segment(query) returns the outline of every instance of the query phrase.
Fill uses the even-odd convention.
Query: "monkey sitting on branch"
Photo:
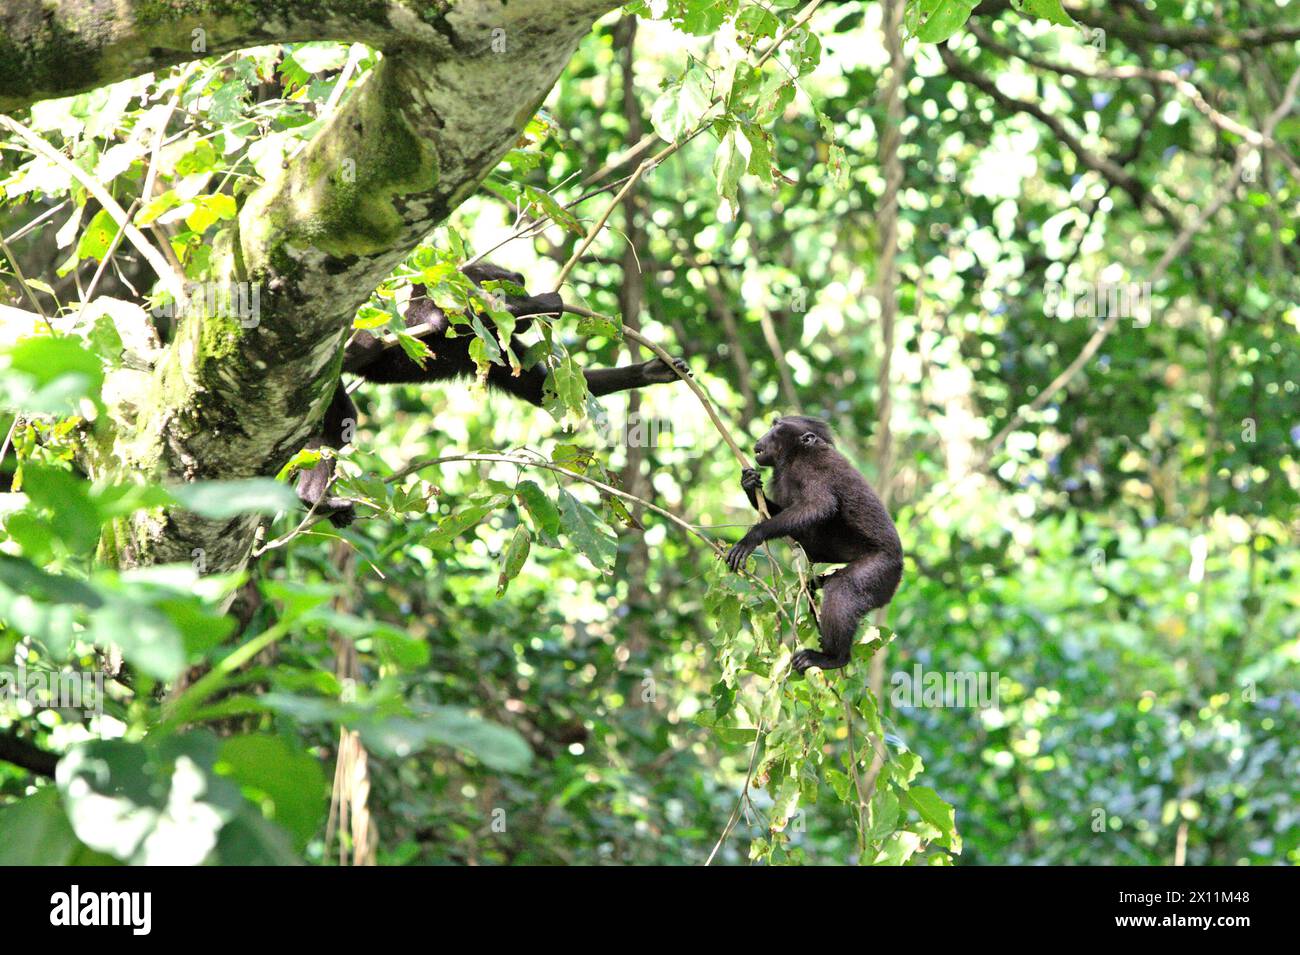
[[[903,551],[896,528],[886,508],[854,466],[834,447],[832,435],[825,421],[807,416],[781,416],[755,446],[756,464],[774,469],[765,494],[771,517],[754,525],[725,557],[731,570],[739,573],[754,550],[767,540],[788,536],[798,542],[812,562],[845,563],[839,571],[815,579],[824,592],[819,619],[821,650],[800,649],[792,659],[792,668],[801,674],[809,668],[834,669],[848,664],[855,634],[864,615],[889,603],[901,580]],[[759,470],[746,467],[740,480],[752,506],[758,508],[757,492],[763,484]]]

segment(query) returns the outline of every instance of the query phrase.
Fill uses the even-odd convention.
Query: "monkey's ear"
[[[804,433],[799,439],[801,444],[805,446],[812,446],[817,444],[821,439],[813,432],[809,431]]]

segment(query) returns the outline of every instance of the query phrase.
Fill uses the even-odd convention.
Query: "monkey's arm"
[[[655,358],[648,361],[627,366],[603,369],[591,369],[584,372],[590,394],[596,397],[658,383],[668,383],[679,379],[678,371],[668,367],[661,359]],[[684,360],[679,358],[674,360],[676,368],[689,375],[689,370]]]
[[[333,457],[323,457],[313,467],[300,473],[296,491],[299,498],[308,508],[314,507],[318,514],[327,515],[335,526],[343,527],[351,523],[355,517],[354,508],[346,499],[329,496],[328,492],[335,473],[335,461]],[[326,446],[338,449],[349,443],[357,422],[358,411],[341,382],[337,387],[325,414],[319,432],[308,440],[307,448],[312,449]]]
[[[729,552],[726,559],[730,568],[738,572],[755,549],[767,540],[799,534],[834,516],[837,509],[836,499],[829,489],[811,488],[798,501],[771,518],[755,524]]]
[[[590,394],[597,397],[638,388],[653,384],[678,380],[678,374],[657,358],[646,362],[627,366],[583,370]],[[538,406],[542,406],[547,372],[545,366],[540,363],[524,369],[519,375],[513,375],[509,368],[493,364],[488,371],[488,384]],[[472,375],[474,370],[472,362],[467,359],[463,374]],[[685,362],[677,358],[678,365],[685,370]]]

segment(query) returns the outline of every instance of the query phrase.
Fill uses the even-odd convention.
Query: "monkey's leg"
[[[824,669],[841,668],[849,662],[853,642],[862,618],[869,612],[888,603],[897,587],[901,575],[902,559],[895,555],[878,552],[866,556],[823,578],[823,596],[819,618],[821,651],[800,650],[793,657],[792,666],[799,674],[814,666]]]
[[[322,458],[316,465],[300,474],[296,489],[297,496],[308,508],[315,507],[316,513],[328,516],[335,526],[345,527],[355,519],[355,509],[346,499],[327,495],[336,470],[334,458]],[[325,413],[320,433],[308,440],[306,447],[312,449],[328,446],[337,449],[350,442],[356,424],[358,411],[341,382],[337,388]]]
[[[586,369],[584,373],[590,393],[596,397],[677,380],[678,374],[657,358],[642,363],[612,368]],[[490,367],[487,380],[490,385],[538,406],[542,405],[547,374],[544,366],[540,364],[525,368],[516,376],[509,369],[495,364]],[[473,364],[466,358],[466,374],[473,374]],[[678,358],[679,365],[685,370],[685,363]]]

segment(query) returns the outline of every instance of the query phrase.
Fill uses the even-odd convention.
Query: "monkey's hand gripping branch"
[[[711,400],[700,385],[689,372],[660,346],[635,330],[625,326],[621,329],[625,337],[647,348],[676,372],[698,398],[716,429],[741,465],[742,473],[755,470],[752,465],[719,416]],[[807,596],[812,614],[817,620],[817,609],[814,597],[814,589],[810,584],[808,576],[800,562],[795,562],[796,570],[800,579],[801,589]],[[756,530],[773,519],[772,511],[763,495],[760,484],[755,490],[755,504],[764,521],[750,531]],[[565,303],[564,311],[609,321],[608,317],[581,306]],[[770,538],[782,534],[769,534],[759,544]],[[757,547],[757,543],[749,549],[749,554]]]

